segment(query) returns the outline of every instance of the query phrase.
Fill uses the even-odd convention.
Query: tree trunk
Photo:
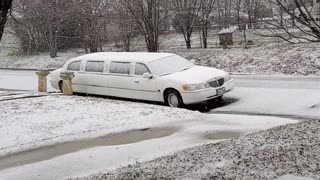
[[[131,37],[130,32],[126,32],[126,34],[123,39],[124,49],[126,52],[130,52]]]
[[[55,29],[51,23],[50,25],[50,30],[49,34],[50,33],[49,37],[50,39],[49,38],[50,52],[50,57],[53,58],[57,57],[57,33]]]
[[[0,41],[1,41],[4,31],[5,26],[7,19],[7,15],[12,6],[12,0],[5,0],[4,2],[0,1],[2,2],[0,8]]]
[[[0,42],[3,35],[4,30],[7,19],[7,12],[3,11],[0,10]]]
[[[208,42],[207,44],[208,38],[208,22],[206,22],[204,26],[202,28],[202,34],[203,44],[203,48],[205,48],[205,50],[208,46]]]
[[[207,30],[205,30],[202,35],[203,35],[203,46],[205,50],[208,46],[207,37]]]
[[[187,48],[187,49],[191,49],[191,36],[187,36],[186,44]]]

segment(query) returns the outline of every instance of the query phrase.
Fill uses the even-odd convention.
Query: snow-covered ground
[[[157,105],[89,97],[65,97],[57,95],[44,97],[0,102],[0,107],[5,110],[1,115],[0,130],[1,134],[0,147],[1,155],[9,154],[16,152],[68,141],[85,139],[103,136],[109,134],[138,129],[150,128],[157,132],[157,128],[169,129],[173,127],[173,132],[161,138],[149,139],[142,140],[132,144],[123,144],[111,146],[104,146],[80,148],[62,155],[52,157],[48,155],[43,157],[44,159],[32,161],[36,153],[32,155],[32,151],[27,152],[31,156],[21,160],[23,166],[6,169],[6,165],[1,163],[0,179],[33,179],[57,179],[71,177],[84,176],[113,169],[137,162],[142,162],[173,153],[186,148],[217,141],[223,139],[250,133],[290,123],[294,123],[298,121],[284,118],[235,115],[204,114],[182,109],[174,109]],[[19,154],[16,154],[15,161],[19,162]],[[49,153],[51,146],[47,149],[42,150]],[[8,162],[0,157],[3,163]],[[23,163],[26,161],[32,164]]]
[[[191,60],[191,59],[196,60],[197,64],[208,66],[211,66],[231,72],[236,73],[273,74],[298,75],[320,75],[320,58],[319,43],[308,43],[292,45],[284,42],[268,41],[261,37],[257,37],[255,45],[250,48],[246,49],[240,46],[234,46],[229,49],[216,48],[212,43],[209,49],[203,49],[199,48],[199,37],[195,34],[193,37],[195,48],[189,50],[184,47],[184,42],[183,37],[179,34],[174,33],[172,34],[161,36],[160,49],[161,52],[168,52],[175,53]],[[17,43],[11,42],[15,38],[10,37],[10,38],[5,38],[0,47],[0,68],[29,68],[33,69],[52,68],[59,68],[68,60],[74,57],[76,57],[85,53],[83,49],[72,49],[65,52],[59,52],[57,58],[51,59],[48,53],[44,53],[31,56],[18,56],[17,54],[11,53],[17,51]],[[135,44],[132,51],[145,51],[145,48],[141,48],[144,44],[143,38],[138,38],[132,42]],[[119,51],[119,49],[115,49],[112,44],[109,44],[104,47],[104,51]],[[212,34],[210,42],[217,43],[217,39],[216,34]],[[12,45],[12,47],[3,48],[5,45],[7,39]]]
[[[285,118],[254,116],[254,114],[271,114],[319,118],[320,100],[319,89],[298,88],[292,89],[300,85],[289,88],[281,88],[273,87],[266,88],[238,87],[225,97],[226,101],[231,101],[232,103],[214,110],[206,114],[180,109],[172,109],[164,106],[94,97],[67,97],[56,95],[31,99],[25,99],[0,102],[0,108],[5,110],[0,114],[0,118],[5,120],[0,122],[1,145],[0,151],[3,155],[58,143],[98,137],[130,130],[148,128],[155,129],[160,128],[174,128],[173,134],[154,139],[146,139],[130,144],[125,144],[114,146],[105,146],[80,148],[75,152],[67,152],[45,159],[35,160],[20,167],[10,166],[0,171],[0,179],[14,179],[18,176],[27,179],[55,179],[69,177],[84,176],[108,171],[126,165],[151,160],[161,156],[168,155],[180,150],[198,145],[217,142],[215,138],[224,138],[219,132],[224,134],[226,138],[250,133],[297,121]],[[0,165],[6,167],[4,159]],[[243,113],[243,115],[233,115],[232,113]],[[230,112],[229,116],[220,113]],[[247,117],[246,113],[251,114]]]
[[[320,161],[320,134],[318,133],[320,129],[320,121],[308,121],[301,123],[279,127],[269,130],[252,134],[213,144],[209,144],[195,147],[181,151],[169,156],[159,158],[149,162],[139,163],[121,168],[113,172],[103,173],[84,178],[92,180],[115,179],[214,179],[218,180],[227,179],[245,179],[249,180],[264,179],[275,179],[281,176],[289,174],[316,179],[320,179],[319,163]]]
[[[58,95],[51,95],[51,96],[0,102],[0,107],[1,111],[0,116],[0,137],[0,155],[4,155],[16,152],[61,142],[85,138],[95,137],[128,130],[145,128],[167,122],[179,121],[188,119],[192,119],[200,113],[190,111],[182,109],[173,109],[163,106],[154,105],[101,98],[81,97],[66,97]]]
[[[229,72],[238,73],[268,74],[304,75],[320,75],[320,49],[318,43],[308,44],[302,44],[292,45],[281,43],[279,44],[265,44],[260,46],[247,49],[239,48],[225,49],[197,49],[185,50],[181,49],[167,50],[170,52],[178,54],[188,59],[194,59],[198,65],[212,66]]]
[[[255,132],[286,124],[296,123],[295,118],[320,119],[320,102],[319,83],[314,83],[318,78],[306,79],[307,83],[291,81],[262,80],[266,85],[262,87],[247,79],[236,82],[240,86],[225,96],[227,105],[213,110],[207,114],[181,109],[174,109],[163,106],[137,102],[91,97],[66,97],[56,94],[36,98],[8,100],[12,96],[29,96],[31,92],[8,92],[3,89],[36,90],[37,79],[33,72],[9,72],[0,71],[0,179],[57,179],[69,177],[86,176],[102,172],[98,175],[88,176],[93,179],[113,178],[104,173],[129,164],[140,163],[112,172],[112,174],[125,179],[144,178],[176,177],[182,179],[198,179],[202,177],[216,179],[223,177],[253,179],[258,176],[262,178],[274,178],[288,173],[298,175],[319,178],[315,168],[320,159],[316,152],[319,151],[319,122],[315,121],[286,126],[258,133]],[[183,40],[174,34],[161,39],[161,51],[176,53],[186,58],[196,60],[197,64],[212,66],[236,73],[242,73],[306,75],[320,75],[320,51],[317,43],[309,44],[289,45],[285,43],[269,44],[256,44],[253,48],[211,49],[195,49],[187,50],[181,47],[169,48],[176,44],[184,44]],[[83,54],[83,50],[73,50],[59,54],[58,58],[52,59],[46,54],[31,56],[16,56],[17,44],[9,37],[11,47],[2,48],[7,44],[0,43],[0,68],[27,68],[36,69],[61,67],[64,62],[73,57]],[[118,133],[124,140],[127,134],[133,141],[105,145],[92,143],[100,138],[115,138]],[[138,132],[153,132],[137,139],[131,133],[134,129]],[[222,139],[240,136],[241,138],[218,142]],[[171,155],[149,162],[143,163],[165,155]],[[302,146],[308,148],[300,151]],[[260,116],[266,114],[272,116]]]

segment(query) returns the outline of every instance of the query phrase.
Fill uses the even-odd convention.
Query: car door
[[[85,86],[85,93],[91,94],[104,95],[108,95],[107,92],[107,84],[105,78],[104,71],[105,65],[105,61],[101,61],[89,60],[85,63],[84,71],[82,72],[81,73],[83,77],[82,78],[82,85]]]
[[[155,77],[149,78],[145,78],[142,76],[146,73],[151,73],[147,66],[143,63],[138,63],[140,62],[136,63],[135,62],[133,83],[134,85],[134,95],[136,99],[141,99],[155,101],[159,101],[159,91],[158,93],[156,79]]]
[[[72,80],[72,87],[74,92],[78,92],[80,93],[84,92],[84,88],[86,88],[82,85],[82,81],[83,75],[82,77],[81,69],[83,62],[84,61],[78,60],[69,63],[66,68],[67,71],[73,72],[75,76]]]
[[[109,75],[105,77],[108,85],[108,94],[111,96],[127,98],[136,98],[132,96],[134,95],[132,80],[133,82],[133,77],[131,73],[132,62],[123,62],[113,61],[110,63],[109,70]]]

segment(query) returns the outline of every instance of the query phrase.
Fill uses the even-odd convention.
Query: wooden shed
[[[238,28],[236,26],[232,26],[232,27],[222,29],[218,34],[219,36],[220,45],[233,45],[233,35],[234,31]]]

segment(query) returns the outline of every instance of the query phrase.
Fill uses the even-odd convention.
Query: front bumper
[[[222,86],[217,88],[210,88],[203,90],[191,92],[182,92],[181,94],[184,104],[188,105],[189,104],[194,104],[199,103],[222,96],[226,93],[230,91],[235,88],[234,82],[235,81],[231,80],[227,82]],[[221,88],[225,88],[225,93],[223,94],[217,94],[217,90]]]

